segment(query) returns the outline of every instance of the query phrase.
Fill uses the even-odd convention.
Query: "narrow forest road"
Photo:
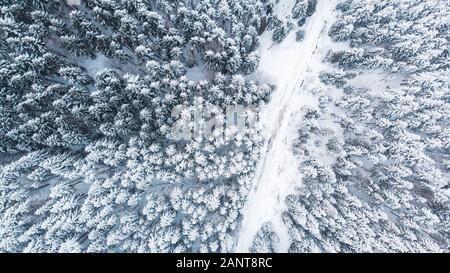
[[[305,40],[301,42],[295,42],[295,32],[291,32],[289,36],[279,45],[274,45],[271,39],[272,33],[264,33],[261,38],[261,62],[257,74],[268,79],[277,85],[270,102],[262,109],[261,120],[266,141],[262,149],[262,154],[243,214],[243,218],[236,247],[236,252],[249,252],[255,235],[264,223],[271,222],[273,229],[280,238],[276,252],[287,252],[290,244],[288,232],[282,220],[282,213],[285,209],[285,197],[294,190],[294,185],[300,181],[302,175],[298,173],[298,166],[291,149],[291,145],[296,133],[298,118],[296,114],[303,106],[314,103],[314,98],[302,88],[309,75],[310,70],[321,63],[324,54],[317,54],[320,45],[324,39],[328,38],[326,34],[329,23],[334,20],[334,12],[337,0],[319,0],[316,12],[309,18],[305,27]],[[291,16],[291,12],[296,0],[283,0],[277,6],[277,12],[280,18]]]

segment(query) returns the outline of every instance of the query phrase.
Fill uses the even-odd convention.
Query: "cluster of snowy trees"
[[[313,15],[316,9],[317,4],[317,0],[295,0],[295,2],[291,12],[291,14],[287,14],[285,18],[279,18],[275,15],[273,15],[268,26],[268,30],[273,30],[272,40],[275,42],[280,43],[284,40],[291,31],[296,30],[296,40],[301,42],[304,38],[305,32],[302,27],[305,25],[307,18]]]
[[[288,208],[282,219],[287,224],[292,241],[290,252],[446,252],[450,250],[450,131],[449,127],[450,107],[450,54],[450,5],[448,1],[432,0],[428,1],[414,0],[384,1],[358,0],[347,0],[337,5],[342,14],[330,30],[329,36],[337,43],[342,43],[339,50],[331,50],[327,57],[332,67],[320,74],[321,85],[314,91],[318,103],[303,109],[304,119],[293,148],[300,160],[301,186],[285,200]]]
[[[250,250],[253,253],[272,253],[276,252],[276,248],[279,241],[278,235],[272,230],[272,226],[270,222],[262,225],[262,226],[254,238],[253,244]]]
[[[242,76],[255,70],[260,60],[256,52],[258,37],[273,19],[274,0],[154,0],[85,0],[78,6],[70,6],[65,1],[5,0],[0,6],[0,251],[55,252],[166,252],[229,251],[233,246],[233,236],[244,203],[262,140],[255,128],[238,131],[233,127],[215,127],[215,133],[224,137],[207,138],[199,133],[190,141],[176,139],[171,129],[182,120],[194,133],[208,122],[207,118],[189,119],[189,111],[173,116],[173,109],[181,105],[191,110],[202,110],[220,121],[227,105],[252,105],[257,109],[268,97],[272,89],[269,85],[247,80]],[[201,81],[191,81],[189,71],[193,67],[201,67],[210,76]]]
[[[295,5],[292,11],[293,18],[297,20],[297,24],[300,29],[296,31],[296,41],[300,41],[304,40],[305,32],[302,28],[305,24],[308,17],[312,16],[316,9],[317,3],[318,0],[297,0]]]

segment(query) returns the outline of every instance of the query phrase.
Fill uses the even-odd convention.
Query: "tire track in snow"
[[[280,45],[273,45],[270,33],[266,33],[261,39],[261,48],[266,49],[261,52],[261,62],[259,70],[262,74],[267,74],[276,80],[278,88],[274,92],[270,102],[264,108],[261,114],[261,119],[266,140],[263,151],[248,198],[247,203],[244,208],[242,221],[236,248],[236,252],[249,252],[255,236],[264,222],[271,222],[274,230],[279,237],[278,252],[287,252],[290,244],[288,232],[282,221],[282,213],[285,208],[285,198],[293,190],[295,183],[301,179],[291,148],[292,137],[295,133],[293,123],[296,117],[296,112],[306,103],[307,96],[302,96],[302,88],[311,65],[315,60],[317,50],[319,46],[319,41],[323,38],[328,25],[328,19],[332,18],[336,0],[319,0],[316,12],[308,21],[305,41],[296,43],[293,31]],[[290,14],[295,0],[281,2],[277,8],[280,16]]]

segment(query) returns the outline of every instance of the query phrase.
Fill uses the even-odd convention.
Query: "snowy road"
[[[280,45],[273,45],[271,38],[271,33],[265,33],[261,38],[261,61],[258,74],[276,83],[277,88],[274,92],[270,102],[265,106],[261,114],[261,120],[266,140],[248,200],[243,213],[243,218],[236,248],[236,252],[249,252],[254,237],[264,222],[271,222],[273,228],[280,240],[276,252],[287,252],[290,244],[288,232],[282,221],[281,217],[285,207],[284,198],[294,189],[294,185],[301,179],[291,148],[292,141],[295,136],[298,120],[296,113],[302,106],[315,103],[314,98],[302,88],[307,81],[310,70],[320,65],[323,56],[319,46],[327,38],[326,31],[329,24],[334,18],[334,9],[337,0],[319,0],[316,12],[308,21],[305,29],[306,35],[304,42],[296,42],[294,31]],[[283,0],[276,6],[280,18],[290,16],[295,0]]]

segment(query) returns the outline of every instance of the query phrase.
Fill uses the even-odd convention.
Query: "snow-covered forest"
[[[319,73],[320,84],[316,84],[311,90],[317,99],[313,105],[302,108],[303,118],[292,148],[299,159],[299,168],[302,175],[301,186],[285,199],[288,209],[283,215],[283,221],[288,225],[292,243],[288,251],[301,252],[428,252],[449,251],[450,221],[449,207],[450,159],[450,99],[450,31],[450,1],[421,1],[417,0],[385,1],[353,0],[339,3],[337,8],[341,13],[329,31],[329,35],[336,46],[331,46],[324,59],[329,65]]]
[[[437,0],[83,0],[79,1],[49,0],[2,0],[0,9],[0,252],[450,252],[450,1]]]

